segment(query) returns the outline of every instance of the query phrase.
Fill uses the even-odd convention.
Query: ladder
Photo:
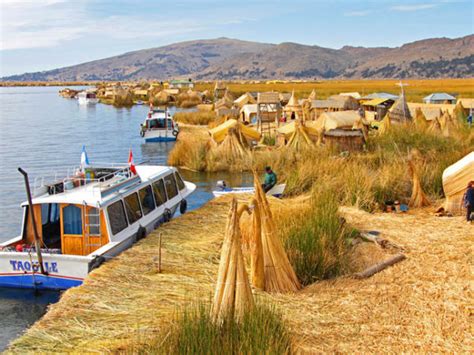
[[[91,247],[100,247],[103,245],[100,243],[91,243],[90,239],[91,235],[90,230],[92,228],[98,228],[98,234],[93,234],[93,236],[97,236],[101,238],[100,230],[101,226],[100,221],[100,210],[94,207],[88,208],[87,204],[84,203],[84,224],[85,228],[84,232],[85,240],[85,247],[89,254],[91,251]],[[91,223],[91,219],[93,223]]]

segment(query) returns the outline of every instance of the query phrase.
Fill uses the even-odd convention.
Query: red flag
[[[130,147],[128,162],[130,170],[134,175],[137,175],[137,173],[133,160],[133,155],[132,150]]]

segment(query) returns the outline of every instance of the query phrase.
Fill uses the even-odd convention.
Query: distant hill
[[[451,78],[474,77],[474,35],[454,39],[440,38],[421,40],[395,48],[382,47],[376,48],[353,47],[346,46],[338,50],[294,43],[268,44],[224,38],[183,42],[161,47],[130,52],[117,56],[53,70],[3,77],[2,81],[68,81],[129,80],[152,79],[165,80],[173,78],[193,78],[198,80],[269,79],[393,78]]]

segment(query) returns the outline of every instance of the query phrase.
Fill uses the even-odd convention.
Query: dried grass
[[[470,253],[474,239],[471,226],[463,223],[462,217],[439,218],[424,210],[411,211],[407,214],[371,214],[352,208],[344,208],[340,211],[350,224],[361,230],[378,230],[383,237],[404,248],[407,260],[364,280],[344,278],[316,283],[295,294],[259,294],[263,302],[275,304],[278,312],[282,313],[293,339],[295,352],[397,352],[469,352],[474,345],[471,335],[471,314],[473,291],[471,286]],[[19,353],[34,352],[142,352],[149,349],[149,344],[167,338],[176,320],[176,310],[183,310],[192,302],[208,300],[214,285],[218,267],[218,256],[230,199],[213,200],[207,205],[161,227],[158,231],[163,234],[163,273],[157,273],[153,259],[157,252],[158,240],[156,232],[137,244],[133,248],[94,271],[81,287],[68,290],[57,304],[51,306],[48,314],[12,344],[9,351]],[[357,272],[390,256],[374,244],[362,243],[355,248],[353,267]],[[307,198],[300,197],[287,201],[270,200],[273,212],[281,216],[289,207],[307,203]]]

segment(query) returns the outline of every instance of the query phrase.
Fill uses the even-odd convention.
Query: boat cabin
[[[137,175],[133,174],[129,167],[88,167],[84,173],[77,171],[72,175],[50,184],[42,184],[36,191],[33,203],[37,232],[45,252],[53,254],[80,255],[88,255],[110,243],[119,243],[134,234],[143,226],[148,232],[154,229],[159,218],[167,220],[167,213],[172,213],[188,193],[186,185],[176,168],[151,166],[136,166]],[[35,238],[33,226],[28,204],[24,203],[23,225],[21,239],[8,246],[13,247],[20,245],[33,246]]]

